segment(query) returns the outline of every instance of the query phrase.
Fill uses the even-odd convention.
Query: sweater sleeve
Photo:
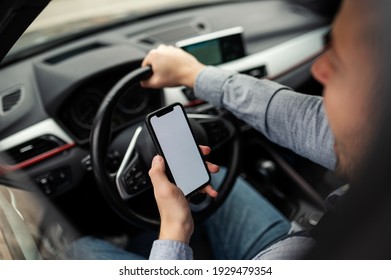
[[[334,141],[325,113],[322,97],[308,95],[295,92],[287,87],[269,80],[259,79],[214,67],[208,66],[201,71],[196,80],[194,90],[197,97],[207,101],[216,106],[227,109],[237,117],[265,135],[270,140],[279,145],[290,149],[300,155],[329,169],[334,169],[336,161],[333,149]]]
[[[155,240],[152,247],[149,258],[151,260],[189,260],[193,259],[193,253],[191,248],[186,244],[178,241],[170,240]]]

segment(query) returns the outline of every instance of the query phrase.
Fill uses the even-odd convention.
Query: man
[[[323,98],[299,94],[281,85],[265,80],[259,80],[246,76],[203,65],[190,55],[176,48],[164,46],[150,52],[143,62],[144,66],[151,65],[154,73],[150,79],[142,83],[143,86],[157,88],[182,85],[193,87],[197,96],[219,106],[224,107],[251,125],[273,141],[328,168],[335,169],[342,176],[350,180],[357,170],[365,150],[369,147],[373,128],[370,124],[377,118],[374,94],[377,60],[374,49],[377,39],[374,30],[377,15],[371,1],[359,0],[345,0],[334,22],[329,46],[312,67],[313,76],[324,86]],[[233,190],[222,206],[206,222],[206,229],[217,259],[296,259],[305,257],[315,243],[314,236],[318,241],[326,223],[321,222],[322,227],[317,226],[311,234],[290,233],[290,223],[275,209],[243,180],[239,178]],[[150,255],[150,259],[192,259],[192,250],[188,245],[194,227],[188,204],[180,189],[168,181],[165,173],[163,157],[155,156],[149,173],[152,180],[155,195],[161,218],[160,238],[154,242]],[[141,257],[116,248],[107,243],[92,239],[83,239],[74,244],[66,254],[70,258],[137,259]],[[218,194],[209,186],[204,190],[212,197]],[[218,172],[218,166],[208,164],[209,170],[213,173]],[[206,154],[211,151],[206,147],[201,150]],[[376,236],[380,232],[374,232],[369,236]],[[333,197],[347,190],[340,190]],[[350,239],[351,246],[358,246]],[[325,244],[330,248],[333,244],[329,242]],[[219,172],[214,180],[219,180]]]
[[[369,145],[372,132],[368,122],[374,117],[371,87],[374,83],[375,73],[367,69],[375,70],[375,58],[372,46],[373,26],[375,14],[368,1],[345,0],[333,24],[330,44],[328,48],[312,67],[313,76],[324,86],[323,98],[298,94],[283,86],[268,81],[255,79],[203,65],[190,55],[173,47],[163,46],[151,51],[143,62],[144,66],[151,65],[155,74],[148,80],[143,82],[142,86],[157,88],[182,85],[194,88],[196,96],[219,106],[224,107],[260,131],[271,140],[331,169],[335,167],[337,172],[348,179],[354,174],[361,159],[363,150]],[[159,156],[155,156],[149,173],[151,178],[161,217],[161,227],[159,240],[155,241],[150,258],[191,258],[191,249],[187,245],[193,230],[193,223],[186,199],[177,187],[169,182],[164,172],[164,160]],[[240,231],[253,230],[255,234],[245,235],[254,238],[252,244],[245,244],[247,254],[234,247],[236,242],[242,245],[242,235],[233,235],[225,240],[227,252],[231,249],[240,254],[222,257],[235,258],[303,258],[315,242],[309,235],[289,235],[286,223],[279,213],[272,210],[271,220],[279,224],[277,229],[270,227],[269,215],[263,220],[264,211],[268,212],[272,207],[257,197],[255,203],[261,203],[260,212],[260,226],[247,225],[240,227]],[[220,223],[231,222],[226,203],[216,214],[226,218]],[[207,231],[213,243],[226,236],[216,236],[221,230]],[[234,190],[232,196],[236,198],[241,195],[241,190]],[[217,195],[209,188],[205,191],[212,196]],[[265,237],[267,241],[259,245],[259,240]],[[259,230],[263,223],[267,224],[266,229]],[[207,227],[213,226],[213,222],[207,221]]]

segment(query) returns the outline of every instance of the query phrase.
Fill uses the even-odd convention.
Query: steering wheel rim
[[[105,167],[107,155],[111,140],[111,118],[117,104],[126,91],[125,88],[129,93],[129,88],[135,87],[142,80],[146,79],[152,75],[152,71],[150,67],[145,67],[134,70],[117,82],[107,95],[101,104],[95,117],[90,136],[90,143],[91,161],[93,173],[99,189],[103,196],[114,211],[127,221],[140,227],[147,228],[157,228],[160,224],[159,219],[155,219],[138,212],[133,209],[122,199],[116,186],[116,180],[115,175],[108,172]],[[240,138],[237,134],[237,129],[235,129],[235,134],[232,139],[232,151],[227,168],[227,172],[222,182],[217,198],[211,200],[209,204],[201,212],[193,213],[193,217],[196,222],[204,219],[213,213],[223,202],[228,195],[234,183],[239,165],[240,153]]]

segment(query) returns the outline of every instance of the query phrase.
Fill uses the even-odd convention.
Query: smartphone
[[[183,107],[180,103],[175,103],[149,114],[146,118],[146,124],[154,143],[160,155],[164,157],[166,165],[166,171],[170,176],[172,181],[182,190],[186,197],[191,195],[201,188],[210,183],[210,176],[205,161],[204,161],[199,147],[196,142],[191,128]]]

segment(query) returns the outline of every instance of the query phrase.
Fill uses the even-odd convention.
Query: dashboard
[[[56,196],[78,186],[89,171],[89,137],[93,120],[101,102],[115,83],[132,70],[137,69],[146,53],[160,44],[174,44],[178,41],[238,26],[242,28],[246,56],[220,65],[223,68],[252,75],[259,78],[270,78],[295,88],[309,78],[309,68],[312,61],[323,49],[325,35],[328,31],[328,20],[297,5],[282,1],[244,1],[244,2],[202,6],[189,10],[174,11],[132,22],[107,30],[77,39],[9,65],[0,68],[0,149],[1,156],[0,173],[0,181],[20,187],[25,184],[12,176],[21,170],[49,195]],[[112,121],[114,130],[120,130],[143,120],[145,115],[167,104],[178,101],[188,106],[192,103],[183,88],[171,88],[156,90],[146,89],[138,87],[126,95],[117,108]],[[237,17],[238,10],[247,17]]]

